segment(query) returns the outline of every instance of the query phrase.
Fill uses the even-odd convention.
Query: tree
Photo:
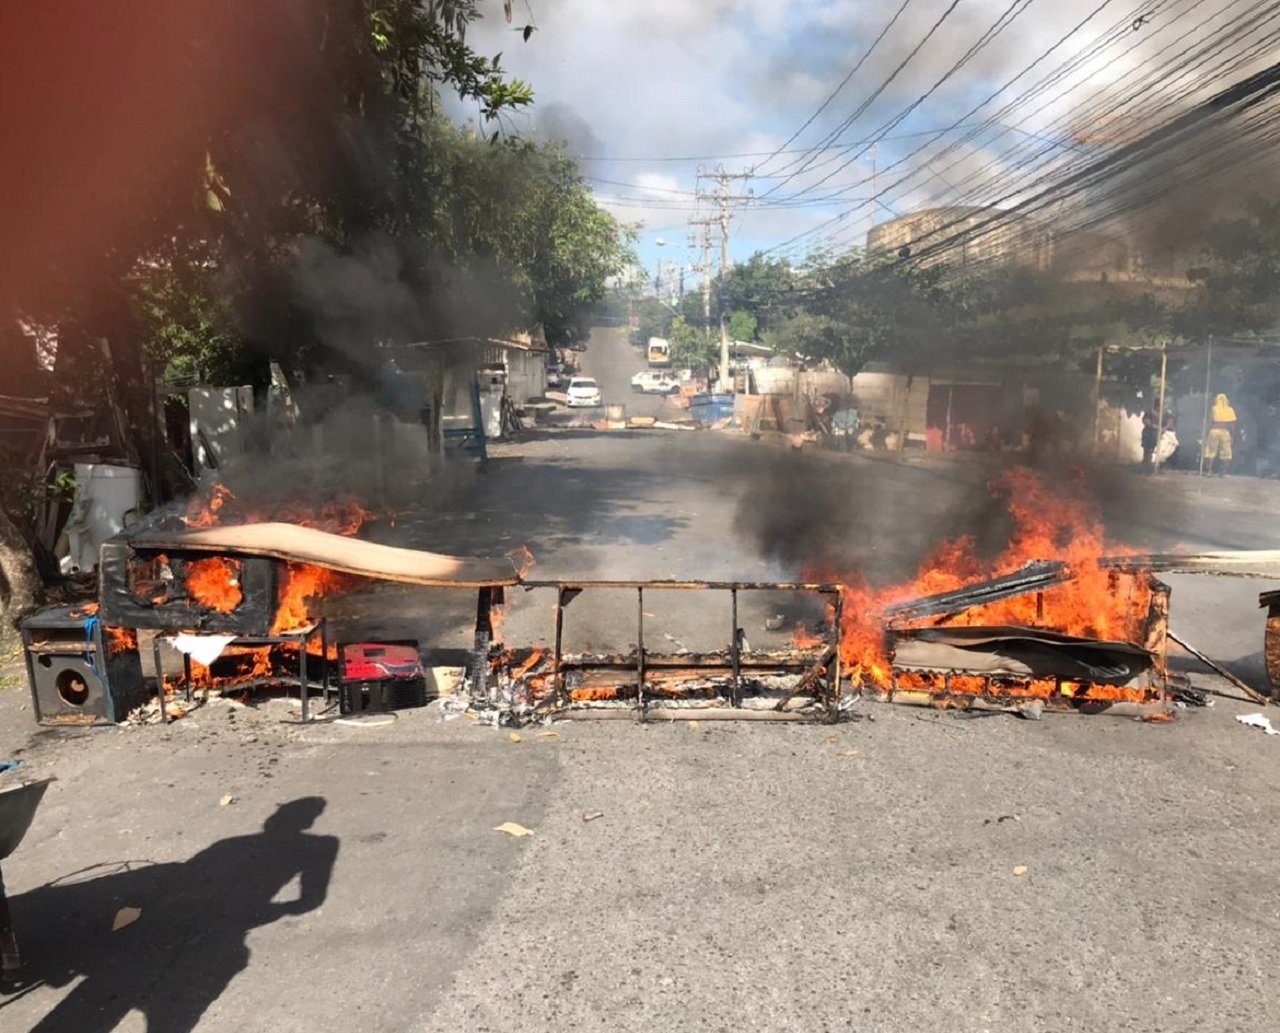
[[[0,621],[0,660],[6,659],[19,641],[13,619],[32,607],[37,601],[40,583],[27,539],[4,511],[0,508],[0,610],[7,618]]]
[[[799,342],[812,357],[826,360],[851,379],[871,360],[888,356],[908,365],[917,360],[923,350],[936,348],[944,336],[946,306],[937,271],[921,271],[911,266],[855,252],[835,260],[811,273],[806,280],[803,307],[774,338],[787,348]]]
[[[668,333],[671,346],[671,355],[673,366],[691,369],[697,373],[705,372],[718,364],[719,350],[718,339],[712,341],[704,328],[693,327],[681,317],[677,316],[673,320]]]
[[[264,379],[269,357],[298,364],[365,363],[375,339],[511,328],[515,323],[541,322],[553,344],[582,334],[582,314],[628,261],[628,235],[594,203],[572,162],[556,149],[461,132],[442,116],[441,93],[476,101],[486,121],[531,102],[533,91],[466,43],[466,27],[479,12],[478,0],[234,0],[212,5],[196,0],[173,0],[159,5],[80,5],[73,16],[44,4],[20,5],[0,41],[0,131],[17,132],[7,151],[29,159],[0,163],[0,200],[6,216],[6,246],[0,253],[0,320],[22,319],[57,332],[56,383],[82,403],[120,406],[135,457],[148,454],[155,430],[148,415],[147,360],[239,381]]]
[[[801,310],[766,334],[766,343],[780,354],[795,355],[810,359],[827,359],[839,368],[853,370],[846,374],[851,377],[861,368],[861,361],[855,361],[853,348],[847,340],[845,328],[833,318],[805,310]]]
[[[1273,330],[1280,324],[1280,299],[1274,286],[1280,279],[1280,203],[1255,198],[1249,201],[1240,217],[1217,220],[1208,229],[1203,266],[1189,271],[1196,285],[1186,303],[1172,321],[1177,330],[1188,338],[1203,339],[1209,335],[1257,334]]]
[[[561,344],[584,338],[588,329],[582,320],[596,301],[603,297],[609,279],[621,273],[633,261],[629,233],[595,203],[575,164],[556,147],[526,148],[523,156],[538,175],[528,179],[520,196],[520,217],[532,223],[529,253],[517,257],[533,299],[533,318],[542,326],[550,344]]]
[[[646,343],[650,337],[669,338],[672,326],[677,314],[665,303],[652,298],[640,299],[636,304],[638,320],[637,336],[641,343]]]
[[[680,315],[692,326],[707,328],[714,317],[707,313],[707,299],[701,291],[689,291],[680,297],[678,306]]]
[[[766,331],[786,320],[796,311],[798,300],[796,293],[796,274],[786,259],[772,259],[758,252],[744,262],[735,265],[726,273],[716,279],[712,290],[722,312],[729,313],[742,312],[754,317],[759,331]],[[740,339],[753,340],[755,335]]]
[[[728,327],[728,332],[731,339],[735,341],[753,342],[756,338],[758,320],[753,314],[744,310],[736,310],[729,316]]]

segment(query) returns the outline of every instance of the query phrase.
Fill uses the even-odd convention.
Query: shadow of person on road
[[[13,899],[12,906],[29,978],[59,987],[83,979],[33,1027],[33,1033],[106,1033],[135,1008],[146,1015],[148,1033],[190,1033],[208,1008],[249,963],[248,934],[256,928],[319,908],[326,896],[339,846],[338,838],[307,832],[326,807],[322,797],[303,797],[281,805],[258,833],[219,840],[184,862],[146,866],[69,884],[52,883]],[[137,907],[142,912],[133,923],[113,933],[113,920],[121,907]]]

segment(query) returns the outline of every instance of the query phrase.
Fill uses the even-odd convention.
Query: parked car
[[[572,376],[572,370],[567,364],[561,363],[548,364],[546,371],[546,387],[551,388],[562,388],[568,383]]]
[[[593,378],[581,377],[575,377],[570,380],[567,392],[566,404],[570,407],[599,407],[602,403],[601,394],[598,384]]]
[[[671,394],[679,391],[679,384],[668,373],[657,371],[642,371],[631,377],[631,384],[632,390],[640,393]]]

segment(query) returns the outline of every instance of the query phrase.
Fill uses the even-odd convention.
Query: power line
[[[654,163],[671,162],[675,163],[720,162],[728,160],[767,156],[781,154],[804,154],[819,150],[836,150],[847,151],[850,145],[842,143],[820,148],[809,147],[703,155],[640,155],[618,156],[596,155],[569,155],[574,161],[607,163],[614,162],[641,163]],[[954,125],[892,134],[882,138],[880,142],[894,142],[936,135],[956,129],[966,129],[969,125]],[[1017,132],[1028,132],[1017,127],[1005,127]]]
[[[1064,69],[1069,71],[1117,39],[1116,31],[1129,31],[1129,15],[1119,23],[1104,31],[1101,37],[1085,52],[1041,80],[1028,91],[1006,103],[994,116],[998,118],[1018,103],[1028,97],[1045,91],[1046,86],[1062,79],[1065,75]],[[959,119],[957,124],[966,120],[1017,81],[1082,28],[1084,24],[1092,20],[1110,1],[1104,0],[1104,2],[1043,54],[1033,62]],[[777,246],[780,248],[788,246],[800,239],[820,232],[829,227],[833,227],[842,222],[853,212],[865,206],[865,201],[848,212],[841,213],[821,224],[806,231]],[[913,169],[893,183],[884,191],[877,191],[874,196],[878,198],[890,191],[896,190],[918,174],[921,169]],[[971,131],[965,141],[954,142],[933,158],[934,166],[939,158],[956,149],[960,144],[976,137],[977,133]],[[911,154],[893,164],[890,168],[897,167],[915,155],[920,153],[923,148],[918,148]],[[995,167],[1008,160],[1006,155],[989,162],[987,168]],[[1148,13],[1157,10],[1164,5],[1165,0],[1161,0],[1155,7],[1149,9]],[[977,173],[972,173],[966,178],[971,180],[980,174],[982,170]],[[1122,78],[1127,78],[1137,69],[1132,69]],[[1018,145],[1013,153],[1023,149],[1025,145]],[[1007,175],[1008,171],[1006,166],[1001,171]],[[1139,68],[1151,63],[1151,59]],[[954,167],[958,160],[948,167]],[[1125,51],[1134,49],[1133,45]]]
[[[1052,183],[1052,175],[1041,175],[1036,182],[1030,183],[1016,191],[1007,192],[1005,196],[998,198],[993,204],[997,205],[1010,200],[1022,192],[1039,187],[1047,183]],[[1103,113],[1103,119],[1114,111],[1124,107],[1127,101],[1121,101],[1114,104]],[[1212,82],[1222,77],[1222,68],[1210,77],[1200,77],[1199,82]],[[1230,64],[1230,68],[1238,68],[1242,60],[1249,58],[1253,54],[1248,54]],[[1261,45],[1254,46],[1254,51],[1261,52],[1265,51],[1265,46]],[[1068,173],[1078,170],[1079,166],[1069,166]],[[1179,59],[1188,52],[1184,50],[1178,55]],[[1275,5],[1278,9],[1280,5]]]
[[[1093,91],[1082,110],[1080,106],[1054,124],[1066,127],[1067,119],[1074,118],[1078,121],[1086,112],[1092,121],[1084,124],[1079,131],[1087,129],[1092,125],[1103,123],[1137,98],[1151,91],[1154,86],[1169,81],[1164,69],[1177,67],[1182,59],[1189,53],[1191,48],[1186,48],[1149,73],[1145,80],[1137,83],[1137,91],[1121,98],[1107,106],[1105,99],[1101,105],[1095,103],[1090,111],[1089,103],[1095,98],[1104,97],[1107,90],[1116,87],[1114,83]],[[1019,160],[1016,165],[1009,165],[1014,156],[1025,151],[1025,145],[1020,145],[971,172],[962,180],[962,184],[972,183],[987,172],[997,172],[1007,178],[1009,174],[1036,163],[1048,155],[1048,151],[1043,149]],[[1212,19],[1212,15],[1186,31],[1174,41],[1175,43],[1195,34]],[[1119,78],[1122,82],[1161,57],[1157,55],[1142,64],[1131,69]],[[913,177],[917,170],[913,171],[893,185],[891,189]],[[1215,79],[1237,67],[1238,62],[1229,68],[1220,69]],[[1162,106],[1168,103],[1170,98],[1163,96],[1156,99]],[[956,145],[951,145],[934,159],[953,151]],[[1056,98],[1051,98],[1036,111],[1041,110]],[[952,203],[965,203],[962,195]],[[957,159],[948,168],[954,167],[961,159]],[[970,191],[970,197],[974,196],[977,191]],[[1125,52],[1133,51],[1134,47],[1129,47]],[[1210,51],[1206,42],[1206,55]],[[936,171],[929,178],[934,178]]]
[[[1280,93],[1280,62],[1229,87],[1190,111],[1149,132],[1136,141],[1125,145],[1008,208],[998,210],[978,225],[937,241],[910,258],[916,263],[935,257],[964,238],[969,240],[1007,220],[1025,217],[1029,212],[1051,200],[1077,193],[1090,183],[1114,174],[1128,163],[1152,160],[1168,153],[1180,140],[1212,119],[1233,114],[1231,109],[1243,104],[1245,110]],[[1011,194],[1001,200],[1010,200]]]
[[[860,144],[854,154],[816,182],[807,186],[797,193],[806,193],[826,183],[865,154],[868,148],[880,141],[887,132],[891,131],[947,82],[1030,6],[1036,0],[1014,0],[991,27],[930,87],[891,120]]]
[[[822,141],[822,145],[829,143],[861,116],[896,79],[906,66],[930,40],[959,4],[962,0],[953,0],[930,28],[922,39],[909,51],[907,55],[881,83],[836,130],[831,133]],[[789,175],[763,195],[768,196],[802,172],[807,166],[802,161],[800,170]],[[792,161],[783,166],[782,172],[798,163]]]
[[[938,161],[964,145],[979,138],[984,131],[1000,125],[999,119],[1065,76],[1109,44],[1117,31],[1129,31],[1130,16],[1126,16],[1118,25],[1105,30],[1099,40],[1016,97],[1012,98],[992,115],[975,124],[962,139],[952,142],[930,158],[929,167],[934,170]],[[1105,9],[1113,0],[1105,0],[1047,50],[959,118],[953,126],[957,128],[1041,63]],[[937,139],[929,141],[892,163],[884,172],[889,172],[905,164],[928,148]],[[920,169],[912,169],[910,173],[885,189],[892,190],[916,174]],[[828,196],[836,196],[842,192],[847,193],[852,187],[844,187]],[[1025,143],[1015,145],[1014,152],[1025,147]],[[953,168],[961,159],[957,158],[947,169]],[[1020,124],[1013,131],[1022,131]],[[939,176],[935,170],[930,177]]]
[[[888,22],[848,73],[808,119],[775,151],[770,154],[760,166],[766,166],[800,136],[827,108],[861,68],[902,15],[913,0],[903,0]],[[761,174],[761,169],[757,167],[756,172]]]
[[[1087,15],[1088,16],[1057,41],[1043,54],[1003,85],[991,95],[953,123],[952,129],[959,125],[1016,82],[1057,49],[1113,1],[1104,0],[1101,4]],[[776,247],[781,249],[793,244],[806,237],[822,231],[826,227],[833,226],[864,205],[860,205],[854,209],[840,214],[815,227],[794,236]],[[887,189],[893,189],[902,183],[904,179],[900,179]],[[876,191],[874,197],[878,200],[884,192]],[[901,164],[901,160],[893,164],[892,168]],[[921,148],[917,148],[912,154],[920,153]]]

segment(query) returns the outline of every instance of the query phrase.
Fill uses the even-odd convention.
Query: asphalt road
[[[1270,1028],[1280,927],[1270,865],[1280,845],[1271,788],[1280,776],[1280,741],[1232,720],[1255,707],[1224,700],[1163,726],[1110,717],[978,718],[864,703],[860,722],[823,726],[564,724],[511,741],[504,732],[425,708],[382,727],[290,723],[288,704],[212,705],[169,727],[35,732],[22,689],[0,690],[0,753],[58,776],[26,841],[3,869],[36,985],[0,1001],[0,1029],[89,1032],[108,1029],[174,1031],[451,1030],[1025,1030],[1240,1031]],[[498,447],[488,474],[439,482],[375,532],[442,550],[497,553],[527,542],[543,576],[784,577],[812,559],[895,578],[947,533],[971,532],[992,546],[1005,528],[984,487],[994,470],[969,460],[900,461],[797,453],[716,433],[561,430]],[[1208,483],[1103,472],[1088,475],[1105,506],[1109,534],[1140,546],[1277,547],[1280,485],[1231,478]],[[1173,626],[1195,643],[1256,679],[1262,627],[1254,581],[1180,577],[1174,585]],[[412,592],[381,590],[334,602],[339,611],[441,639],[465,636],[469,599],[442,604]],[[629,603],[581,597],[571,622],[583,640],[628,645],[635,633]],[[594,338],[584,363],[611,394],[642,362],[617,332]],[[714,638],[728,631],[726,612],[678,603],[653,618],[655,635]],[[514,642],[549,634],[549,600],[518,592],[503,631]],[[754,639],[773,601],[763,601],[744,620]],[[121,905],[142,909],[133,925],[110,931]],[[535,833],[516,840],[492,829],[516,821]]]

